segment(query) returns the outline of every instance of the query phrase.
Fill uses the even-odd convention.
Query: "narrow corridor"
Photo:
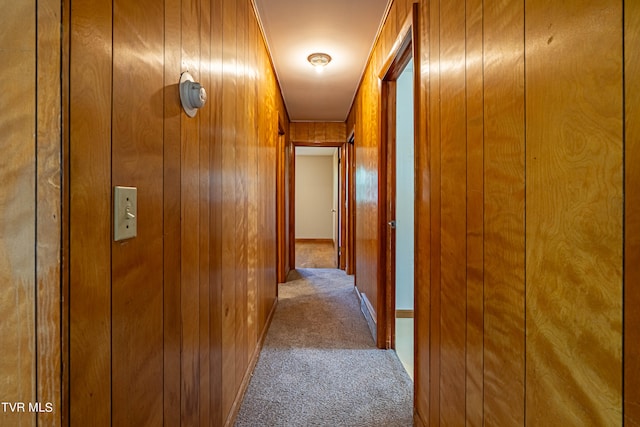
[[[237,426],[412,426],[413,384],[393,350],[381,350],[376,348],[364,318],[359,308],[359,302],[353,284],[353,277],[335,269],[299,269],[289,274],[288,282],[280,285],[278,305],[236,422]]]

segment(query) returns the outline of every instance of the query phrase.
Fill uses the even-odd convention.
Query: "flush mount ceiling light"
[[[314,66],[317,71],[322,71],[325,66],[332,60],[331,56],[325,53],[313,53],[308,56],[307,60],[310,64]]]

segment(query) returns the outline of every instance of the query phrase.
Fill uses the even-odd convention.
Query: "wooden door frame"
[[[354,206],[355,198],[355,164],[354,160],[355,156],[355,128],[349,132],[346,144],[344,144],[344,155],[343,164],[345,177],[346,205],[343,204],[344,210],[344,214],[343,218],[345,222],[345,256],[341,258],[344,262],[344,269],[347,275],[355,275],[355,210]]]
[[[418,7],[415,3],[412,9],[400,30],[378,74],[380,81],[380,135],[378,172],[379,244],[378,279],[377,344],[379,348],[395,348],[395,232],[388,223],[395,219],[395,182],[396,174],[395,159],[396,81],[411,58],[419,58],[417,34],[419,30],[418,21]],[[419,77],[420,73],[418,61],[414,61],[413,92],[414,112],[414,147],[417,146],[418,138]],[[417,218],[414,215],[414,225]]]
[[[292,154],[290,162],[291,179],[290,194],[291,201],[290,206],[290,231],[289,233],[291,269],[295,269],[295,184],[295,159],[296,155],[295,150],[296,147],[315,147],[338,148],[342,154],[345,153],[347,142],[343,141],[309,142],[293,141],[291,143],[294,151]],[[342,159],[339,169],[339,174],[340,190],[338,212],[342,215],[345,211],[347,216],[343,216],[340,220],[339,241],[344,243],[347,235],[346,224],[345,218],[351,215],[345,206],[346,197],[350,197],[348,205],[353,209],[355,198],[353,193],[349,194],[345,185],[345,180],[346,174],[350,172],[349,165],[345,164],[343,154]],[[336,268],[345,269],[342,266],[344,263],[343,259],[348,259],[353,257],[352,249],[346,245],[341,249],[342,255]]]
[[[289,270],[293,267],[291,255],[291,250],[287,255],[287,243],[286,235],[288,234],[286,228],[286,215],[289,214],[289,223],[291,229],[291,212],[286,212],[286,203],[287,199],[286,188],[287,179],[286,174],[287,159],[286,152],[289,146],[286,139],[285,127],[279,113],[277,127],[278,131],[277,135],[276,170],[276,245],[277,263],[276,270],[277,282],[281,283],[285,282]],[[289,204],[293,203],[289,192]]]

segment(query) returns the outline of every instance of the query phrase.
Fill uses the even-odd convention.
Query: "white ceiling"
[[[345,121],[378,31],[390,0],[254,0],[264,32],[291,121]],[[315,52],[325,52],[333,58],[327,67],[319,74],[307,61],[308,55]]]

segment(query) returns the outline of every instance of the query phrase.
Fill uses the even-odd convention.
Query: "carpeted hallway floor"
[[[377,350],[360,309],[351,278],[339,269],[300,269],[291,273],[288,281],[280,286],[278,305],[252,378],[236,421],[236,426],[367,426],[412,426],[413,385],[393,350]]]

